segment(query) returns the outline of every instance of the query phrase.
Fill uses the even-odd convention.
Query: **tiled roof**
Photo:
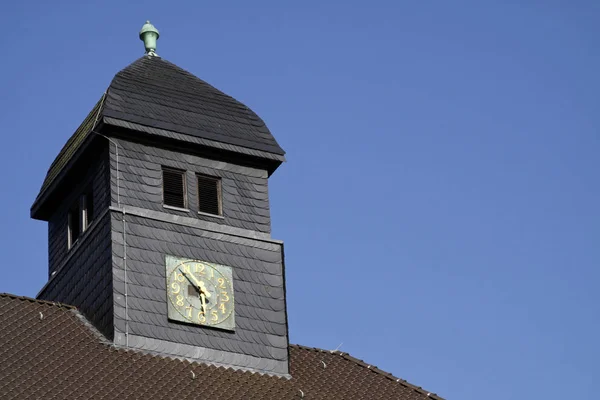
[[[0,399],[136,399],[140,398],[169,399],[392,399],[412,400],[439,399],[441,398],[341,352],[334,352],[294,345],[290,346],[291,366],[291,379],[213,366],[116,348],[104,339],[74,307],[5,294],[0,294]]]

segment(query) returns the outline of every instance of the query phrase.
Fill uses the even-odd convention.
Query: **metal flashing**
[[[284,242],[280,240],[272,239],[268,233],[259,232],[210,222],[182,216],[131,206],[124,205],[120,208],[114,206],[110,206],[110,210],[114,212],[125,213],[154,220],[197,228],[217,233],[240,237],[247,239],[251,239],[280,245]]]
[[[206,348],[199,346],[195,346],[158,339],[129,334],[129,347],[125,345],[125,335],[121,332],[115,332],[114,345],[119,348],[130,350],[146,352],[150,354],[185,360],[192,362],[200,362],[209,365],[220,367],[230,368],[234,370],[245,371],[291,379],[291,375],[289,375],[288,362],[284,361],[271,360],[255,357],[248,355]],[[243,365],[252,365],[252,367],[247,367]]]

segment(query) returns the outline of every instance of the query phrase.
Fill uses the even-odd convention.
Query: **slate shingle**
[[[215,399],[219,400],[240,399],[299,399],[303,395],[305,399],[378,399],[420,400],[441,398],[350,356],[346,353],[328,351],[296,345],[290,345],[290,379],[206,365],[200,363],[152,355],[113,347],[74,307],[6,294],[0,294],[0,394],[3,399],[71,399],[75,398],[98,399],[133,399],[142,398],[165,399]]]
[[[143,56],[121,71],[115,76],[108,90],[104,106],[103,115],[156,128],[163,129],[281,155],[285,154],[261,118],[246,106],[183,69],[159,57]]]

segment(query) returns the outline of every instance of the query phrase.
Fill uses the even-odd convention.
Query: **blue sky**
[[[600,3],[592,1],[332,1],[125,2],[113,1],[11,2],[4,5],[0,72],[0,177],[3,185],[0,200],[0,291],[35,296],[47,278],[46,223],[29,220],[29,208],[54,157],[107,87],[114,74],[144,53],[137,33],[147,18],[161,31],[158,53],[250,106],[261,115],[286,151],[288,160],[270,179],[274,237],[286,242],[287,291],[291,342],[307,345],[344,351],[449,399],[592,398],[597,393],[600,326],[600,211],[600,153],[599,74]]]

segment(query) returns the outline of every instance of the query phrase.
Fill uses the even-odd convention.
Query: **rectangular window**
[[[200,212],[217,215],[222,215],[221,180],[218,178],[201,175],[197,175],[198,183],[198,188],[199,210]]]
[[[85,232],[91,224],[93,220],[94,216],[93,211],[94,213],[93,206],[93,198],[91,190],[86,193],[87,194],[82,195],[81,199],[82,219],[82,231]]]
[[[94,217],[93,200],[92,191],[88,190],[86,193],[81,195],[80,197],[71,208],[68,213],[67,230],[68,249],[70,249],[77,241],[83,232],[84,232],[88,229],[92,222]]]
[[[79,205],[77,202],[70,210],[68,214],[68,248],[70,249],[75,243],[78,240],[80,232],[80,219],[81,215]]]
[[[163,180],[163,205],[181,208],[186,208],[185,183],[185,171],[178,170],[167,168],[163,168],[162,172]]]

